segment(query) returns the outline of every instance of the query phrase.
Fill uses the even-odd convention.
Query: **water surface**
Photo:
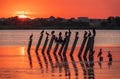
[[[39,30],[1,30],[0,33],[0,62],[0,79],[45,79],[119,79],[120,75],[119,77],[120,67],[119,69],[120,63],[120,31],[118,30],[97,30],[97,32],[95,40],[95,48],[94,46],[95,52],[94,59],[94,63],[89,61],[89,59],[86,60],[77,56],[83,39],[84,30],[76,30],[72,30],[72,35],[70,39],[69,47],[67,51],[67,55],[65,59],[64,57],[64,61],[62,61],[60,56],[58,55],[57,54],[58,62],[56,59],[54,55],[53,56],[53,52],[55,45],[55,43],[54,42],[51,52],[50,50],[50,55],[52,60],[51,63],[45,51],[45,57],[47,58],[47,62],[48,64],[45,63],[43,55],[41,54],[41,50],[45,40],[44,40],[46,36],[44,34],[44,38],[38,52],[40,60],[38,62],[38,59],[35,52],[35,48],[41,31]],[[30,67],[28,56],[27,47],[29,37],[32,32],[33,34],[33,40],[32,47],[30,53],[31,53],[32,61],[33,68]],[[71,46],[72,46],[75,34],[75,31],[78,31],[79,33],[79,39],[72,58],[69,54],[71,50]],[[103,50],[103,55],[104,61],[100,63],[99,60],[99,58],[97,58],[97,54],[98,54],[100,48],[104,49]],[[107,56],[108,50],[110,50],[112,55],[113,55],[113,60],[112,62],[108,62],[108,58]],[[62,31],[64,38],[64,34],[65,30],[61,31],[63,30],[57,30],[55,34],[58,35],[59,32]],[[46,30],[50,33],[52,31],[50,30]],[[52,36],[49,36],[49,40],[51,37]]]

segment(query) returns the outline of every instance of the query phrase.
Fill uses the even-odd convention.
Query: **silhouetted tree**
[[[118,27],[120,27],[120,17],[116,16],[118,17],[114,17],[116,18],[114,19]]]

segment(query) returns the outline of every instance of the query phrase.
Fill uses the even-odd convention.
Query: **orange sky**
[[[8,17],[16,15],[17,12],[21,11],[25,11],[29,16],[33,18],[38,17],[48,17],[52,15],[56,17],[58,16],[66,18],[82,16],[86,16],[92,18],[105,18],[109,16],[120,16],[120,0],[0,0],[0,17]]]

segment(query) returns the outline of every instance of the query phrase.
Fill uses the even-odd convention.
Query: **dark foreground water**
[[[28,30],[30,31],[23,30],[25,31],[20,30],[16,31],[18,30],[2,30],[0,33],[1,37],[0,38],[0,79],[119,79],[120,77],[119,72],[120,74],[120,67],[119,69],[120,63],[120,32],[118,29],[117,31],[115,30],[108,31],[104,30],[98,30],[97,33],[95,40],[95,46],[94,48],[95,52],[94,57],[94,61],[89,60],[88,58],[84,59],[82,56],[80,57],[77,56],[80,48],[81,42],[83,38],[84,31],[78,30],[76,30],[72,31],[72,35],[67,52],[67,55],[65,56],[59,56],[58,54],[58,50],[56,53],[57,55],[53,55],[53,51],[55,46],[55,42],[50,52],[50,55],[46,54],[46,49],[45,52],[45,56],[43,56],[41,52],[44,41],[44,39],[41,45],[41,46],[38,51],[39,55],[36,55],[35,48],[35,44],[36,46],[39,36],[39,30]],[[69,53],[70,53],[72,44],[73,44],[74,34],[75,31],[79,31],[80,32],[79,37],[80,37],[74,52],[73,56],[70,56]],[[30,61],[28,57],[27,46],[29,38],[29,36],[32,32],[34,34],[33,38],[33,42],[32,47],[30,53],[31,53],[32,61],[32,69],[31,66]],[[99,62],[99,58],[97,56],[100,48],[104,49],[103,50],[103,62]],[[107,61],[109,60],[107,56],[109,50],[110,50],[113,57],[113,61],[111,62]],[[58,30],[56,34],[57,35],[60,30]],[[46,57],[46,62],[45,60]]]

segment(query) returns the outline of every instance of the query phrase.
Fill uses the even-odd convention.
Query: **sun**
[[[27,18],[28,17],[24,14],[20,14],[19,13],[18,18],[23,19]]]
[[[19,11],[15,13],[17,14],[15,15],[17,15],[19,19],[25,19],[29,17],[27,15],[28,13],[24,11]]]

